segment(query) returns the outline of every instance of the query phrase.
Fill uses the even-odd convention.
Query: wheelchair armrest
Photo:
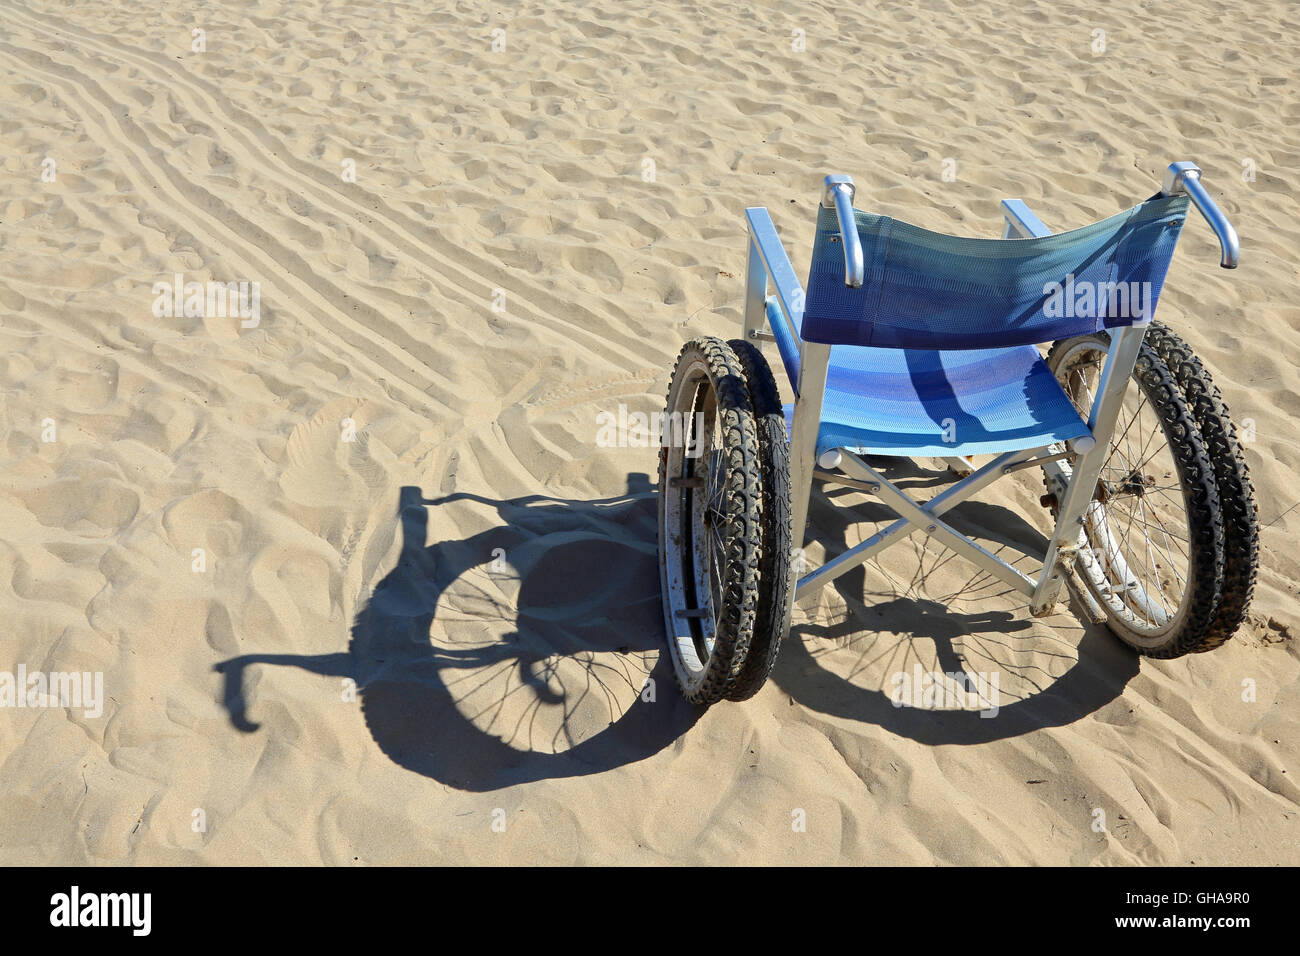
[[[1049,236],[1051,232],[1023,201],[1016,199],[1002,200],[1002,207],[1005,219],[1003,238],[1031,238]]]
[[[763,207],[752,207],[746,209],[751,239],[758,252],[763,267],[774,288],[778,302],[792,333],[797,338],[805,304],[805,294],[787,254],[780,240],[768,210]]]
[[[747,278],[746,327],[758,330],[764,320],[769,324],[792,387],[797,387],[802,343],[800,331],[805,305],[805,294],[766,207],[750,207],[746,211],[750,237],[749,272]],[[768,297],[767,292],[769,282],[775,291],[775,295]]]

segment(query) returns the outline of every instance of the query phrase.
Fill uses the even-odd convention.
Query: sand
[[[1289,3],[1062,2],[885,4],[253,2],[8,2],[0,7],[0,521],[1,670],[102,673],[103,714],[70,707],[0,709],[0,863],[467,863],[1280,864],[1300,862],[1300,652],[1295,641],[1300,570],[1300,309],[1297,305],[1300,13]],[[657,572],[653,448],[598,445],[598,415],[659,410],[675,353],[691,336],[736,334],[743,297],[746,205],[767,205],[802,275],[823,174],[851,173],[861,207],[955,234],[998,235],[1002,197],[1023,197],[1052,229],[1085,225],[1153,194],[1169,161],[1191,159],[1242,235],[1242,268],[1223,272],[1209,228],[1189,220],[1159,310],[1204,359],[1243,429],[1261,514],[1263,559],[1252,619],[1227,647],[1173,662],[1142,660],[1064,606],[1045,620],[961,560],[916,540],[803,603],[772,680],[754,700],[696,711],[679,699],[665,658]],[[961,514],[959,526],[1028,568],[1048,526],[1037,475],[1022,473]],[[999,672],[1004,705],[997,718],[892,707],[889,675],[913,668]],[[186,282],[257,283],[257,309],[186,315],[168,307],[177,274]],[[859,526],[816,493],[814,563],[867,535],[883,509],[857,497]],[[918,469],[908,486],[932,486],[940,473]]]

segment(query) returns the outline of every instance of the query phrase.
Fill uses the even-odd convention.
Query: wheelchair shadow
[[[403,487],[398,498],[400,557],[355,617],[347,650],[324,655],[246,654],[215,665],[224,678],[223,701],[234,728],[248,734],[260,729],[249,716],[245,673],[259,665],[296,667],[318,675],[354,679],[366,727],[384,755],[404,768],[464,791],[484,792],[543,779],[593,775],[646,759],[678,741],[704,713],[678,695],[662,632],[655,494],[646,475],[633,473],[623,496],[584,501],[532,495],[501,501],[461,492],[427,500],[416,487]],[[1138,661],[1101,626],[1084,625],[1076,663],[1060,677],[1046,677],[1032,694],[1002,706],[993,720],[973,711],[895,708],[887,688],[864,687],[830,671],[804,641],[811,637],[841,641],[869,635],[862,656],[895,654],[908,640],[929,639],[942,672],[963,671],[963,646],[974,636],[983,644],[1032,628],[1024,613],[978,606],[965,612],[921,595],[892,595],[863,604],[865,570],[857,567],[834,583],[854,613],[833,625],[797,625],[783,645],[772,679],[790,697],[813,711],[876,725],[925,744],[976,744],[1078,721],[1116,698],[1138,670]],[[482,726],[483,677],[514,678],[497,695],[531,694],[538,708],[559,707],[559,749],[522,746]],[[499,639],[469,641],[445,639],[449,621],[436,622],[452,584],[474,591],[471,578],[501,554],[518,576],[514,602],[486,598],[464,613],[473,626],[505,619],[512,629]],[[1046,546],[1042,533],[1005,508],[968,502],[948,514],[954,525],[1027,553]],[[490,507],[503,522],[487,530],[426,545],[430,510],[460,504]],[[867,501],[846,514],[817,492],[811,510],[822,541],[846,540],[850,523],[893,518],[888,508]],[[931,472],[891,475],[903,487],[925,488],[940,484]],[[569,688],[551,664],[567,658],[581,685]],[[594,718],[578,704],[595,696],[610,704]],[[656,659],[650,671],[632,665],[637,653]],[[653,700],[639,694],[647,675],[654,682]],[[621,662],[619,668],[592,664],[595,655]],[[998,666],[1016,672],[1022,662],[998,659]],[[988,587],[972,579],[970,592]]]
[[[366,726],[381,751],[400,766],[465,791],[481,792],[543,779],[594,774],[645,759],[678,740],[702,714],[677,695],[669,659],[664,650],[658,579],[656,502],[647,475],[633,473],[625,495],[587,502],[532,495],[501,502],[462,492],[426,500],[418,487],[403,487],[399,496],[400,558],[354,619],[348,651],[323,655],[248,654],[217,664],[225,680],[224,701],[234,727],[247,734],[259,729],[248,717],[243,674],[252,665],[282,665],[355,681]],[[518,596],[513,609],[493,600],[488,620],[514,615],[512,632],[488,643],[443,640],[447,624],[432,631],[441,598],[453,583],[496,559],[505,560],[518,576]],[[559,706],[559,728],[551,742],[567,745],[562,751],[522,749],[461,713],[481,706],[484,678],[496,676],[491,695],[532,694],[534,709]],[[495,510],[503,524],[464,538],[425,545],[430,508],[445,508],[459,502],[485,505]],[[589,665],[579,688],[566,687],[553,662],[576,657]],[[648,674],[626,655],[652,652],[658,660]],[[641,692],[646,675],[654,681],[653,699]],[[569,660],[568,679],[584,665]],[[593,665],[597,654],[616,665]],[[473,592],[472,580],[459,586]]]
[[[1093,713],[1119,697],[1127,683],[1139,672],[1139,660],[1102,625],[1094,625],[1070,608],[1068,633],[1051,639],[1060,645],[1060,652],[1038,642],[1032,655],[1016,644],[1035,627],[1024,597],[1002,598],[999,607],[990,607],[990,598],[1011,592],[1003,582],[968,565],[970,576],[960,588],[937,599],[926,595],[926,557],[905,594],[866,595],[866,567],[858,566],[832,583],[850,610],[846,620],[830,625],[795,625],[783,646],[771,679],[789,696],[814,712],[872,724],[926,745],[986,743],[1072,723]],[[974,656],[984,662],[982,669],[1000,672],[1026,693],[1008,702],[1004,694],[994,716],[983,717],[979,709],[939,709],[895,705],[890,684],[870,678],[910,671],[919,664],[928,673],[963,674]],[[1043,533],[1008,508],[968,500],[945,516],[959,531],[1002,544],[1005,558],[1018,565],[1017,554],[1031,557],[1024,569],[1031,574],[1048,542]],[[838,541],[840,547],[827,554],[847,550],[847,529],[861,521],[890,521],[897,517],[889,508],[869,500],[846,509],[829,503],[840,490],[815,493],[810,511],[820,542]],[[833,640],[841,665],[851,664],[852,676],[866,675],[865,685],[833,672],[808,644],[808,638]],[[931,487],[927,472],[908,462],[901,470],[893,464],[890,477],[903,487]],[[1077,660],[1063,673],[1053,676],[1041,665],[1043,657],[1072,659],[1077,647]],[[947,559],[964,565],[964,560],[946,551],[930,559],[932,566]],[[934,645],[929,661],[911,643],[918,640]],[[902,651],[902,665],[886,668]],[[877,560],[889,561],[889,548]]]

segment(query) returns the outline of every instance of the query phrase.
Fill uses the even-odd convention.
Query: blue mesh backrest
[[[1187,196],[1156,197],[1127,211],[1087,227],[1040,238],[1008,240],[949,237],[885,217],[855,211],[866,267],[865,281],[858,290],[845,287],[843,253],[835,211],[820,208],[801,331],[806,340],[823,343],[923,349],[968,349],[1042,343],[1150,319],[1189,206]]]

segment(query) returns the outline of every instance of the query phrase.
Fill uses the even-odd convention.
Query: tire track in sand
[[[266,175],[291,192],[301,190],[313,196],[318,205],[350,221],[380,247],[398,248],[408,257],[467,293],[479,308],[489,302],[494,288],[503,288],[510,295],[510,313],[558,333],[564,346],[578,344],[604,361],[615,360],[625,368],[643,370],[646,341],[639,337],[618,332],[608,336],[590,331],[594,327],[622,329],[622,317],[604,318],[582,306],[559,299],[512,276],[502,264],[483,259],[461,246],[444,240],[426,224],[391,207],[358,183],[349,184],[350,189],[366,198],[368,205],[339,190],[337,175],[299,159],[252,115],[229,101],[212,82],[180,69],[168,69],[171,63],[97,36],[54,17],[46,17],[86,46],[129,63],[160,80],[166,92],[183,105],[197,122],[223,114],[234,125],[223,130]],[[20,17],[28,23],[28,31],[57,37],[57,30],[40,22],[30,10],[23,10]],[[587,320],[584,324],[559,318],[566,313]],[[531,298],[546,300],[546,308],[531,305]],[[18,11],[13,5],[2,12],[9,16]]]
[[[372,375],[388,384],[398,381],[413,401],[411,408],[422,409],[432,400],[459,414],[470,404],[464,389],[399,345],[374,332],[365,322],[355,319],[318,290],[323,287],[340,300],[349,299],[358,315],[382,325],[385,321],[378,310],[348,294],[315,271],[298,253],[284,245],[211,193],[187,179],[171,165],[120,105],[93,80],[66,64],[60,64],[40,52],[20,49],[0,40],[0,55],[18,65],[18,71],[41,76],[64,92],[87,126],[97,126],[105,144],[111,144],[126,161],[124,170],[143,200],[155,191],[169,198],[174,211],[189,214],[183,223],[168,215],[180,232],[192,234],[214,251],[227,252],[242,263],[247,274],[289,293],[285,300],[301,304],[300,321],[346,345],[354,362],[369,367]],[[413,361],[424,368],[437,390],[411,374]],[[369,358],[365,346],[370,345],[385,361]],[[331,322],[324,317],[331,314],[340,317]],[[33,61],[45,61],[49,66],[38,66]]]

